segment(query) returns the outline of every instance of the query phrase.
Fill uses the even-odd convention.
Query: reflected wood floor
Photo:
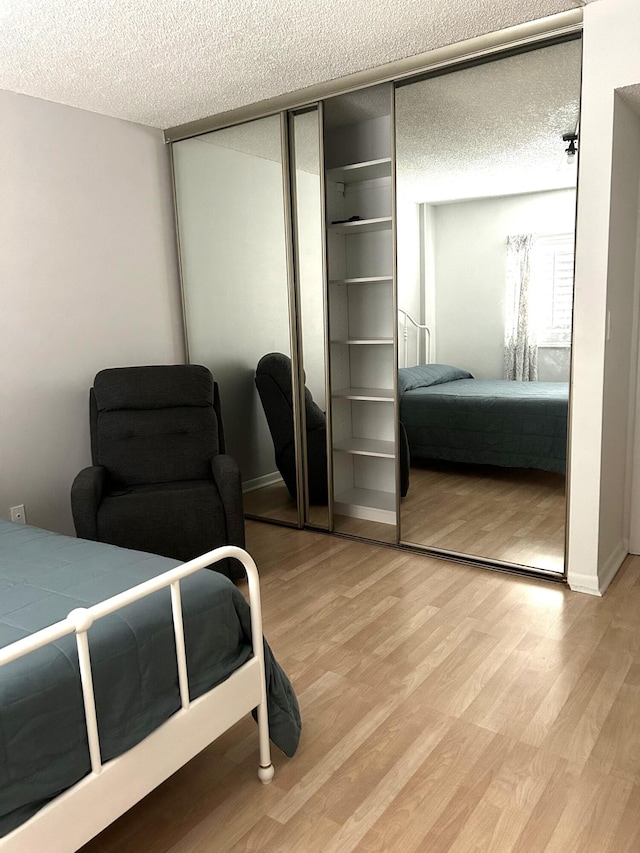
[[[320,534],[252,522],[247,525],[248,546],[261,570],[266,635],[299,695],[304,727],[301,745],[293,760],[275,754],[276,776],[266,788],[257,781],[257,728],[251,719],[242,721],[87,846],[83,853],[215,853],[250,851],[293,853],[411,853],[638,853],[640,843],[640,558],[629,558],[603,599],[570,592],[564,585],[506,575]]]
[[[297,526],[297,504],[290,495],[283,481],[275,483],[243,494],[243,501],[245,513],[276,521],[283,521]],[[328,506],[313,505],[309,507],[308,520],[309,524],[325,529],[328,527]]]
[[[290,496],[283,481],[275,483],[243,494],[244,511],[249,514],[271,519],[275,521],[282,521],[293,524],[297,524],[297,509],[296,504]]]
[[[435,462],[428,465],[411,466],[409,493],[401,503],[401,537],[404,542],[426,545],[465,554],[516,563],[539,569],[561,573],[564,569],[565,525],[565,477],[561,474],[530,469],[515,469],[486,466]]]
[[[515,563],[561,574],[564,568],[565,524],[565,477],[560,474],[535,470],[434,462],[429,465],[412,465],[408,495],[401,502],[401,538],[403,542],[428,546],[485,558]],[[281,482],[244,494],[245,513],[297,525],[296,505]],[[396,526],[335,515],[335,531],[392,544],[396,542]],[[309,522],[323,529],[329,524],[327,507],[311,506]]]

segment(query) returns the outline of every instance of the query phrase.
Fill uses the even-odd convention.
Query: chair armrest
[[[410,472],[410,452],[406,430],[403,423],[399,421],[399,446],[400,468],[400,487],[401,497],[406,497],[409,488]]]
[[[211,458],[212,475],[220,494],[224,508],[227,530],[228,544],[245,548],[244,515],[240,472],[236,462],[232,457],[226,454],[219,454]]]
[[[100,466],[92,466],[81,470],[75,478],[71,488],[71,508],[77,537],[96,541],[98,540],[97,519],[97,511],[102,499],[106,474],[105,468]]]

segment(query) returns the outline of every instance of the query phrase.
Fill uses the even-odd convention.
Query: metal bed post
[[[242,560],[247,576],[249,592],[252,639],[254,656],[258,661],[261,674],[261,700],[257,710],[259,737],[260,762],[258,772],[258,777],[264,784],[268,784],[273,778],[275,770],[271,761],[270,752],[266,690],[266,676],[264,660],[264,646],[262,624],[261,601],[259,591],[259,577],[256,565],[250,555],[238,548],[232,548],[242,554]]]
[[[408,324],[411,323],[416,332],[416,364],[420,364],[420,332],[423,331],[425,335],[425,359],[426,363],[431,363],[431,330],[427,325],[418,323],[408,312],[403,309],[398,308],[398,314],[402,316],[404,347],[404,353],[403,366],[408,367],[408,339],[409,335]]]
[[[93,683],[91,664],[87,633],[95,620],[89,610],[85,608],[78,608],[71,611],[67,617],[73,626],[76,636],[80,673],[88,741],[92,772],[96,774],[101,772],[102,766]]]

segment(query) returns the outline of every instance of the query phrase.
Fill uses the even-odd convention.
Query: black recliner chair
[[[92,466],[84,469],[75,478],[71,491],[72,514],[78,537],[154,553],[185,561],[225,544],[245,547],[241,477],[236,462],[225,453],[224,435],[218,389],[209,370],[199,364],[116,368],[97,373],[90,394],[90,419]],[[238,561],[228,560],[215,564],[215,569],[235,580],[245,575]]]
[[[292,392],[291,359],[282,353],[269,353],[261,358],[257,366],[255,382],[264,410],[274,445],[276,464],[291,496],[296,499],[296,478]],[[305,416],[307,439],[307,472],[310,504],[324,505],[328,502],[327,485],[326,416],[313,400],[311,393],[305,385]],[[409,448],[404,426],[400,423],[400,435],[401,497],[406,496],[409,485]]]
[[[255,380],[274,445],[276,465],[293,500],[297,496],[291,361],[289,357],[281,353],[269,353],[261,358],[257,366]],[[309,389],[305,386],[305,418],[307,438],[307,478],[310,503],[314,505],[326,505],[328,501],[326,437],[326,416],[314,401]]]

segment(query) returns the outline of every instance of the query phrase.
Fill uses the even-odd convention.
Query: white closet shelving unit
[[[386,88],[379,99],[388,105],[387,114],[358,122],[348,114],[361,115],[353,95],[324,105],[329,127],[325,127],[325,164],[329,329],[331,372],[331,390],[334,514],[396,525],[395,351],[394,294],[393,171],[391,157],[391,90]]]

